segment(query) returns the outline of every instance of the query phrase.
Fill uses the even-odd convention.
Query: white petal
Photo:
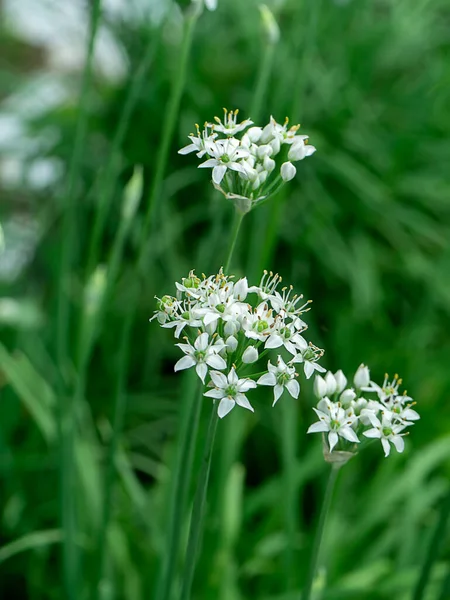
[[[300,391],[300,385],[296,379],[292,379],[286,383],[286,387],[291,396],[296,399],[298,398]]]
[[[402,453],[404,449],[404,441],[403,437],[399,436],[393,436],[391,439],[391,440],[394,445],[396,449],[399,453]]]
[[[235,401],[228,398],[223,398],[220,403],[218,409],[218,415],[221,419],[222,418],[228,414],[234,407],[235,405]]]
[[[281,385],[277,384],[274,388],[274,398],[273,407],[275,404],[282,395],[284,391],[284,387]]]
[[[202,382],[205,383],[205,378],[208,372],[207,364],[203,363],[198,363],[196,367],[196,371]]]
[[[197,167],[200,168],[210,168],[215,167],[220,164],[218,160],[214,159],[210,159],[201,164]]]
[[[314,364],[308,361],[305,361],[304,366],[304,372],[307,379],[309,379],[313,373],[314,371]]]
[[[250,379],[246,379],[244,380],[239,380],[238,387],[237,385],[238,392],[240,392],[244,393],[251,389],[253,389],[257,387],[257,383]]]
[[[220,318],[220,315],[211,311],[212,312],[208,312],[204,317],[203,321],[205,325],[206,326],[216,321]]]
[[[234,368],[234,366],[230,371],[228,375],[228,383],[231,384],[235,385],[238,384],[239,380],[239,379]]]
[[[210,390],[209,390],[203,394],[206,397],[208,397],[216,399],[221,399],[224,397],[224,393],[223,390],[217,389],[212,389]]]
[[[276,384],[276,378],[274,374],[272,373],[267,373],[263,375],[257,380],[257,385],[264,385],[275,386]]]
[[[209,337],[207,332],[200,334],[197,338],[194,343],[195,348],[202,351],[206,350],[206,349],[208,345],[208,341]]]
[[[210,366],[215,369],[222,370],[226,368],[227,364],[225,360],[220,356],[217,354],[212,354],[206,358],[206,363]]]
[[[210,374],[211,378],[213,382],[216,387],[223,388],[227,387],[228,383],[228,381],[225,375],[217,371],[211,371]]]
[[[182,155],[186,155],[187,154],[195,151],[198,150],[197,146],[194,144],[190,144],[178,150],[178,154]]]
[[[339,433],[342,437],[351,442],[359,443],[359,439],[354,431],[351,427],[341,427],[339,431]]]
[[[389,456],[390,452],[390,445],[387,439],[383,438],[382,437],[381,442],[385,453],[385,457]]]
[[[328,436],[328,440],[330,452],[331,452],[336,445],[338,441],[338,434],[334,431],[330,431],[329,435]]]
[[[236,403],[240,406],[254,412],[253,408],[244,394],[237,393],[236,398]]]
[[[313,424],[308,428],[307,433],[323,432],[327,432],[329,430],[327,424],[323,422],[320,421]]]
[[[246,364],[251,364],[257,361],[258,359],[258,351],[255,347],[251,346],[249,346],[245,351],[242,356],[242,362]]]
[[[235,298],[242,302],[245,300],[248,293],[248,282],[246,277],[244,277],[236,282],[233,289],[233,293]]]
[[[373,428],[363,432],[363,434],[364,436],[370,438],[380,438],[381,436],[381,431],[380,433],[379,429]]]
[[[265,344],[265,348],[277,348],[283,345],[283,339],[277,334],[274,334],[270,335]]]
[[[218,165],[213,168],[212,177],[213,181],[218,185],[220,184],[226,172],[227,168],[225,165]]]
[[[192,356],[188,355],[186,355],[181,358],[181,359],[177,361],[174,368],[175,372],[189,368],[195,365],[196,363]]]

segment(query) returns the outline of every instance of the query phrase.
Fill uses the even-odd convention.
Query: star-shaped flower
[[[234,367],[233,367],[227,376],[217,371],[211,371],[210,376],[215,387],[204,394],[204,396],[220,400],[218,411],[219,418],[222,418],[232,410],[236,404],[253,412],[255,412],[244,393],[249,390],[257,387],[257,383],[249,379],[239,379]]]

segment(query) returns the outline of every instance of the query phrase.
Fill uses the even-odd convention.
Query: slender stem
[[[231,235],[229,248],[225,265],[224,270],[225,274],[227,274],[230,267],[232,258],[235,248],[240,229],[244,215],[236,210],[233,229]]]
[[[424,597],[425,591],[428,584],[432,568],[439,555],[439,551],[442,543],[445,538],[445,533],[450,516],[450,489],[447,496],[443,501],[439,516],[433,533],[417,584],[412,596],[412,600],[422,600]]]
[[[141,244],[141,252],[139,263],[145,259],[145,254],[150,230],[157,203],[156,200],[161,197],[161,188],[167,165],[170,148],[178,116],[180,104],[185,84],[187,68],[192,44],[194,30],[199,14],[197,10],[195,10],[185,17],[184,24],[183,38],[180,50],[180,59],[178,65],[177,73],[173,82],[172,88],[162,126],[162,138],[158,149],[156,161],[155,172],[149,194]]]
[[[126,316],[122,328],[119,344],[119,360],[114,398],[113,431],[107,459],[104,489],[104,502],[102,520],[99,532],[97,551],[97,558],[96,585],[93,591],[93,598],[101,598],[101,583],[105,569],[107,540],[107,534],[111,511],[113,486],[114,480],[114,469],[115,459],[122,430],[126,406],[126,375],[128,370],[129,354],[129,346],[128,341],[135,311],[135,306],[131,306]]]
[[[322,540],[325,529],[327,518],[331,503],[332,496],[339,468],[335,465],[332,465],[329,475],[328,481],[324,498],[314,539],[310,563],[307,581],[302,596],[302,600],[310,600],[313,583],[318,566],[320,552]]]
[[[87,126],[87,108],[92,69],[94,45],[100,19],[100,0],[95,0],[91,9],[90,28],[87,51],[82,80],[74,144],[69,168],[65,198],[66,203],[62,226],[62,247],[59,272],[59,279],[56,318],[57,322],[56,343],[56,356],[60,375],[59,382],[58,425],[60,448],[60,487],[62,528],[64,533],[62,547],[63,581],[65,597],[69,600],[78,600],[79,566],[79,550],[76,543],[77,528],[75,498],[76,494],[76,486],[74,468],[74,445],[75,441],[74,420],[74,402],[76,398],[71,399],[66,386],[65,375],[68,360],[70,307],[67,292],[67,281],[72,265],[73,260],[76,224],[76,187],[79,176]]]
[[[140,63],[139,63],[130,83],[120,116],[105,169],[99,179],[99,191],[98,208],[95,217],[89,248],[87,273],[90,274],[97,262],[101,237],[104,229],[108,209],[116,181],[117,170],[119,165],[119,149],[127,131],[132,114],[140,93],[157,46],[158,38],[152,36]]]
[[[213,405],[212,411],[207,434],[201,468],[197,485],[192,512],[186,557],[186,561],[183,574],[181,594],[181,600],[190,600],[191,596],[191,591],[197,558],[199,543],[202,535],[203,527],[203,521],[208,483],[211,464],[212,453],[215,437],[218,419],[217,407]]]
[[[181,417],[180,440],[177,454],[173,488],[170,495],[169,516],[169,521],[162,567],[157,585],[156,600],[168,600],[171,596],[175,575],[183,522],[185,514],[188,493],[191,480],[195,446],[197,438],[200,414],[202,403],[203,386],[194,387],[192,378],[189,382],[189,389],[185,395],[186,413]],[[194,373],[190,373],[190,377],[194,377]]]
[[[259,120],[264,98],[267,92],[269,80],[272,68],[276,44],[272,43],[266,43],[262,54],[256,86],[255,94],[254,94],[249,115],[256,122]]]
[[[295,582],[295,575],[296,571],[294,557],[295,537],[297,529],[297,489],[295,481],[296,446],[297,416],[297,408],[296,403],[285,400],[281,406],[282,418],[282,434],[281,439],[282,443],[283,485],[283,496],[285,508],[284,512],[287,541],[285,552],[286,584],[287,590],[293,589]]]
[[[443,582],[442,588],[437,600],[448,600],[449,597],[450,599],[450,568]]]

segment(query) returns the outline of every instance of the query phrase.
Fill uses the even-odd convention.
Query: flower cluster
[[[216,116],[214,123],[205,123],[203,131],[196,124],[196,132],[189,135],[191,143],[179,151],[180,155],[196,152],[198,158],[207,158],[198,168],[212,168],[212,179],[214,186],[233,202],[240,212],[246,213],[277,191],[286,182],[292,179],[297,172],[293,162],[302,160],[315,152],[315,147],[308,144],[308,135],[298,135],[299,125],[289,126],[288,117],[282,126],[272,116],[269,123],[263,127],[257,126],[249,119],[237,123],[238,110],[228,112],[225,108],[223,121]]]
[[[341,370],[336,373],[327,372],[324,377],[318,375],[315,380],[314,391],[319,400],[317,407],[313,409],[320,420],[309,427],[308,433],[322,432],[324,436],[326,458],[334,462],[347,453],[349,458],[356,449],[356,445],[362,441],[361,436],[380,439],[385,455],[389,456],[392,443],[398,452],[403,452],[405,429],[420,418],[417,412],[411,408],[415,404],[406,393],[399,394],[399,387],[402,382],[396,374],[392,382],[386,374],[382,387],[371,380],[368,366],[361,365],[354,376],[353,383],[354,387],[347,387],[347,379]]]
[[[184,333],[184,342],[176,344],[184,354],[175,365],[175,371],[194,367],[200,379],[208,388],[204,395],[218,402],[218,415],[223,418],[237,405],[254,411],[245,393],[259,386],[273,386],[274,405],[286,389],[293,398],[299,397],[300,389],[296,367],[301,366],[307,379],[315,372],[326,372],[317,362],[324,353],[303,337],[307,327],[301,316],[309,309],[310,301],[304,302],[302,296],[294,294],[292,287],[281,287],[282,280],[279,275],[265,272],[258,286],[249,286],[246,277],[234,282],[232,276],[225,275],[221,270],[218,274],[199,279],[192,270],[187,277],[176,283],[177,296],[164,296],[158,300],[158,309],[150,320],[157,319],[163,328],[173,328],[176,339]],[[251,373],[256,363],[272,350],[277,352],[277,361],[265,363],[256,375]]]

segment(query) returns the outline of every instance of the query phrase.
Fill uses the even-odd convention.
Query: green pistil
[[[227,154],[223,154],[221,158],[221,161],[226,164],[227,163],[231,162],[229,156]]]
[[[280,330],[280,335],[286,340],[288,340],[291,336],[291,332],[289,328],[285,327]]]
[[[199,362],[204,362],[205,356],[206,356],[206,352],[204,351],[199,350],[195,351],[194,355],[198,363]]]
[[[224,304],[220,304],[216,306],[217,311],[223,314],[225,312],[225,308],[226,308]]]
[[[384,437],[387,437],[393,434],[393,432],[391,428],[386,427],[382,429]]]
[[[332,420],[330,423],[330,427],[334,430],[336,430],[340,428],[340,422],[336,420]]]
[[[226,395],[229,397],[233,398],[236,396],[237,390],[236,386],[234,385],[229,385],[225,390]]]
[[[268,323],[266,321],[260,320],[262,321],[258,321],[253,325],[253,329],[260,333],[264,332],[268,327]]]
[[[310,348],[309,348],[304,352],[303,356],[304,360],[306,360],[311,361],[315,359],[315,355],[314,351]]]

